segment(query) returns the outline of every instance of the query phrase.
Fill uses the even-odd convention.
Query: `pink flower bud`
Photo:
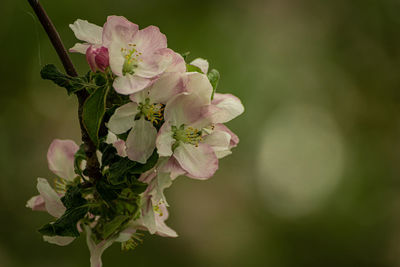
[[[109,57],[108,50],[107,48],[102,46],[101,47],[94,45],[90,45],[86,51],[86,57],[87,61],[91,68],[94,72],[98,70],[104,72],[105,70],[109,65]]]

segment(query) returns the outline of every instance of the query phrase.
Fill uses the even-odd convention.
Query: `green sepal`
[[[81,144],[78,151],[75,153],[74,158],[74,169],[75,173],[83,177],[83,173],[80,166],[82,161],[85,160],[86,160],[86,155],[84,151],[84,144]]]
[[[106,239],[108,238],[118,230],[121,229],[124,224],[129,221],[130,217],[131,216],[122,215],[118,215],[111,221],[105,224],[104,223],[102,234],[103,238]]]
[[[98,137],[101,124],[104,115],[106,110],[106,100],[109,89],[108,85],[98,88],[88,97],[83,106],[83,113],[82,115],[83,123],[90,137],[94,144],[98,147],[99,145],[99,137]]]
[[[186,51],[188,52],[180,53],[183,58],[185,61],[186,63],[188,60],[188,58],[191,52],[190,51]]]
[[[219,81],[220,77],[220,73],[215,69],[212,69],[207,75],[208,78],[213,88],[212,96],[211,97],[211,101],[214,97],[214,95],[218,86]]]
[[[196,72],[204,74],[199,67],[193,65],[187,64],[186,65],[187,72]]]
[[[87,87],[92,87],[93,85],[89,83],[86,77],[73,77],[65,74],[58,70],[56,66],[52,64],[48,64],[43,67],[41,71],[41,75],[42,79],[49,80],[53,81],[57,85],[66,89],[68,94],[70,95]]]

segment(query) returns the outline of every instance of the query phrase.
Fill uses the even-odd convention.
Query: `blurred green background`
[[[104,266],[190,266],[194,267],[245,266],[297,267],[306,266],[400,266],[400,8],[400,2],[396,0],[303,0],[192,1],[174,0],[53,1],[43,0],[42,3],[58,29],[67,47],[71,47],[76,41],[68,25],[80,17],[102,26],[108,14],[122,15],[141,26],[156,25],[168,36],[169,47],[179,52],[191,51],[191,58],[204,57],[222,74],[218,92],[230,92],[241,97],[247,112],[227,125],[242,139],[234,154],[220,162],[220,169],[212,179],[202,182],[180,177],[166,193],[171,206],[168,224],[181,235],[175,239],[146,235],[144,243],[132,252],[122,253],[117,243],[103,254]],[[54,177],[47,168],[46,151],[53,138],[80,140],[76,98],[67,96],[64,90],[39,77],[40,68],[47,63],[61,65],[46,36],[26,1],[0,1],[0,59],[1,94],[0,101],[0,267],[89,266],[89,254],[83,237],[67,247],[59,247],[43,242],[36,230],[50,219],[49,214],[33,212],[23,206],[36,191],[36,177]],[[84,57],[80,55],[71,55],[81,74],[88,70]]]

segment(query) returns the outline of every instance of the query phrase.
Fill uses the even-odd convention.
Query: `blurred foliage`
[[[233,93],[241,98],[247,112],[228,126],[242,138],[239,146],[230,157],[222,160],[217,175],[205,183],[180,177],[166,193],[172,208],[168,224],[181,235],[177,240],[146,235],[143,243],[134,252],[122,253],[116,244],[103,255],[105,266],[270,266],[278,267],[325,266],[400,266],[400,129],[399,125],[400,101],[400,2],[395,0],[338,0],[334,1],[310,0],[187,1],[179,0],[52,1],[42,0],[43,4],[59,31],[67,47],[71,47],[76,41],[68,25],[78,17],[102,25],[109,14],[122,15],[141,26],[156,25],[168,36],[169,47],[179,52],[191,51],[190,58],[201,57],[209,59],[211,67],[220,70],[219,92]],[[46,151],[53,138],[80,140],[76,100],[49,82],[40,79],[40,68],[51,62],[61,68],[61,64],[26,1],[0,1],[0,47],[2,62],[0,66],[1,83],[0,112],[0,267],[27,266],[88,266],[89,258],[84,239],[76,241],[70,246],[61,248],[43,242],[37,229],[49,219],[48,215],[35,213],[24,207],[26,200],[36,193],[36,177],[52,177],[47,168]],[[270,170],[276,167],[259,160],[269,147],[261,149],[261,145],[267,137],[266,127],[284,109],[298,104],[324,111],[335,124],[343,152],[341,156],[344,162],[336,179],[337,183],[320,198],[315,199],[317,205],[306,213],[288,216],[270,208],[275,204],[287,200],[277,191],[275,199],[264,197],[269,191],[261,191],[260,181],[271,178]],[[313,155],[308,156],[300,151],[292,162],[283,162],[286,169],[295,171],[301,163],[312,163]],[[82,55],[71,55],[81,74],[89,70]],[[299,173],[297,181],[299,188],[313,186],[302,179],[308,173]],[[296,142],[285,150],[277,149],[277,153],[297,150]],[[323,163],[308,169],[311,175],[314,169],[326,170]],[[263,172],[262,165],[268,165],[267,171]]]

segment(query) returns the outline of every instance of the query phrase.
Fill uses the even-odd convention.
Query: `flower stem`
[[[74,77],[79,76],[68,54],[54,25],[41,5],[38,0],[28,0],[28,1],[42,25],[59,57],[67,74]],[[76,93],[78,100],[78,114],[82,137],[82,140],[85,145],[85,151],[87,159],[87,164],[86,168],[88,176],[94,181],[98,180],[102,177],[100,170],[99,162],[97,158],[96,152],[97,148],[96,147],[90,138],[84,125],[82,120],[83,106],[85,101],[89,95],[86,90],[81,90]]]

